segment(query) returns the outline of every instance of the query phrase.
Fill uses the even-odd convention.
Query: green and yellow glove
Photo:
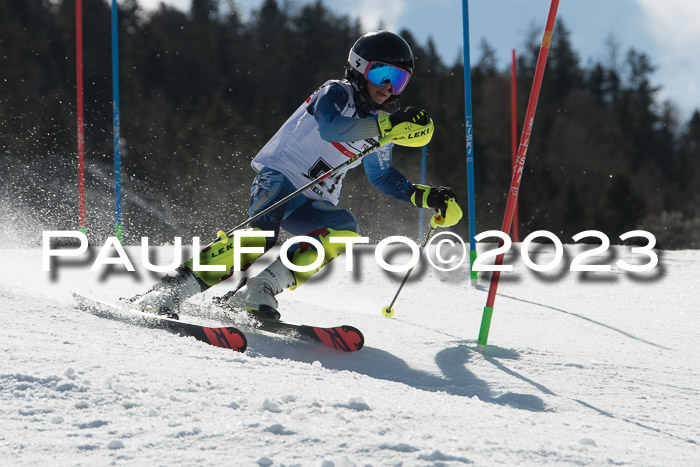
[[[392,114],[388,114],[380,115],[377,120],[380,131],[382,137],[390,137],[393,142],[402,146],[417,147],[424,146],[430,142],[434,129],[433,121],[427,115],[425,111],[411,107],[407,107]]]
[[[414,193],[411,196],[410,201],[414,206],[433,209],[438,213],[431,218],[430,222],[432,227],[449,227],[458,223],[462,216],[462,211],[456,200],[456,196],[454,190],[448,187],[431,187],[424,185],[416,184]]]

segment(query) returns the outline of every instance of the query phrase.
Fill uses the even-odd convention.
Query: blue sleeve
[[[308,110],[315,118],[319,126],[320,135],[325,141],[344,142],[358,141],[379,136],[380,132],[376,117],[360,118],[341,116],[341,112],[348,102],[349,97],[346,91],[342,86],[334,84],[321,91],[320,96],[309,106]]]
[[[376,187],[384,193],[392,197],[401,201],[410,202],[410,198],[415,189],[414,185],[402,174],[395,168],[391,164],[393,144],[390,144],[364,157],[364,168],[369,181]]]

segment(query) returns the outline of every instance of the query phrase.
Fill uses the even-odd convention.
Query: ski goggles
[[[387,63],[378,61],[370,61],[367,65],[364,72],[364,76],[367,81],[378,87],[384,87],[391,83],[393,90],[392,92],[395,96],[401,94],[405,88],[411,76],[409,72],[403,69]]]

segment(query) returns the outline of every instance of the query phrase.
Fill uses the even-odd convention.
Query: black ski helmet
[[[375,61],[385,62],[403,69],[412,74],[414,66],[414,57],[411,49],[407,42],[398,35],[389,31],[376,31],[365,34],[357,40],[349,51],[348,62],[345,75],[346,79],[371,103],[371,99],[367,93],[367,84],[363,74],[363,68],[368,62]],[[384,105],[391,104],[397,96],[392,96]]]

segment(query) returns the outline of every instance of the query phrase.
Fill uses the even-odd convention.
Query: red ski
[[[315,343],[319,343],[330,348],[346,352],[352,352],[360,350],[364,344],[364,337],[360,331],[354,327],[346,325],[329,328],[318,327],[288,323],[283,321],[263,319],[256,319],[256,325],[254,329],[290,337],[297,339]]]
[[[149,327],[165,329],[178,332],[182,335],[190,336],[201,341],[214,346],[231,349],[240,352],[244,352],[247,346],[247,340],[243,332],[234,327],[210,327],[181,321],[129,308],[121,307],[98,300],[73,292],[74,297],[80,309],[91,312],[99,316],[145,325]]]

